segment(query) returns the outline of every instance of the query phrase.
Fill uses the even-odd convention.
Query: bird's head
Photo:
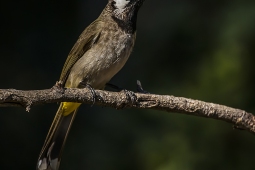
[[[121,20],[130,20],[135,17],[136,18],[138,10],[139,10],[142,5],[144,1],[145,0],[109,0],[108,3],[110,5],[111,5],[113,11],[112,12],[113,17],[115,17]]]
[[[102,12],[101,17],[102,18],[106,18],[110,17],[111,18],[118,24],[120,28],[126,32],[130,33],[134,33],[136,30],[136,26],[137,14],[140,8],[145,0],[108,0],[108,3],[104,11]]]

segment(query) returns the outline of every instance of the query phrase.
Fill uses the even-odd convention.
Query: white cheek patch
[[[124,9],[126,5],[131,1],[129,0],[113,0],[117,3],[115,4],[116,8],[118,8],[120,10]]]
[[[123,19],[123,11],[125,10],[125,6],[131,1],[129,0],[114,0],[115,2],[115,7],[118,8],[114,10],[115,15],[116,15],[118,18]]]

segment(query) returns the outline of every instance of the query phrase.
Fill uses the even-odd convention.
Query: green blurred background
[[[166,94],[180,96],[212,102],[246,110],[255,113],[255,69],[254,65],[255,59],[255,1],[225,0],[209,0],[205,1],[173,0],[163,1],[147,0],[140,11],[138,18],[137,40],[133,53],[124,68],[110,82],[131,90],[135,90],[136,80],[140,80],[147,91],[158,94]],[[65,170],[75,169],[98,170],[224,170],[254,170],[255,139],[253,135],[245,131],[233,130],[232,125],[221,121],[159,111],[130,109],[118,110],[93,106],[82,106],[79,111],[70,133],[64,152],[60,169]],[[52,87],[58,79],[66,57],[79,35],[87,25],[97,18],[108,0],[68,0],[64,1],[56,0],[31,0],[17,1],[1,1],[0,10],[1,15],[0,48],[0,69],[1,75],[0,88],[31,89],[44,89]],[[56,103],[32,107],[29,113],[22,108],[0,108],[0,132],[1,136],[0,145],[1,154],[0,169],[14,170],[35,169],[38,155],[58,106]]]

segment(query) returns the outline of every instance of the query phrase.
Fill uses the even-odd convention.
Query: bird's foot
[[[92,95],[92,98],[93,102],[91,106],[92,107],[95,103],[96,97],[96,93],[94,89],[91,85],[87,84],[86,85],[86,86],[90,91]]]
[[[92,99],[93,103],[92,103],[91,107],[95,104],[96,98],[96,93],[94,89],[90,84],[82,82],[80,82],[79,86],[82,88],[88,88],[90,91],[92,95]]]

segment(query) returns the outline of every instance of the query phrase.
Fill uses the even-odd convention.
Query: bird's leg
[[[87,87],[90,91],[92,95],[92,98],[93,102],[91,106],[92,107],[95,103],[96,97],[96,93],[94,89],[90,84],[82,82],[80,82],[79,86],[83,88]]]

